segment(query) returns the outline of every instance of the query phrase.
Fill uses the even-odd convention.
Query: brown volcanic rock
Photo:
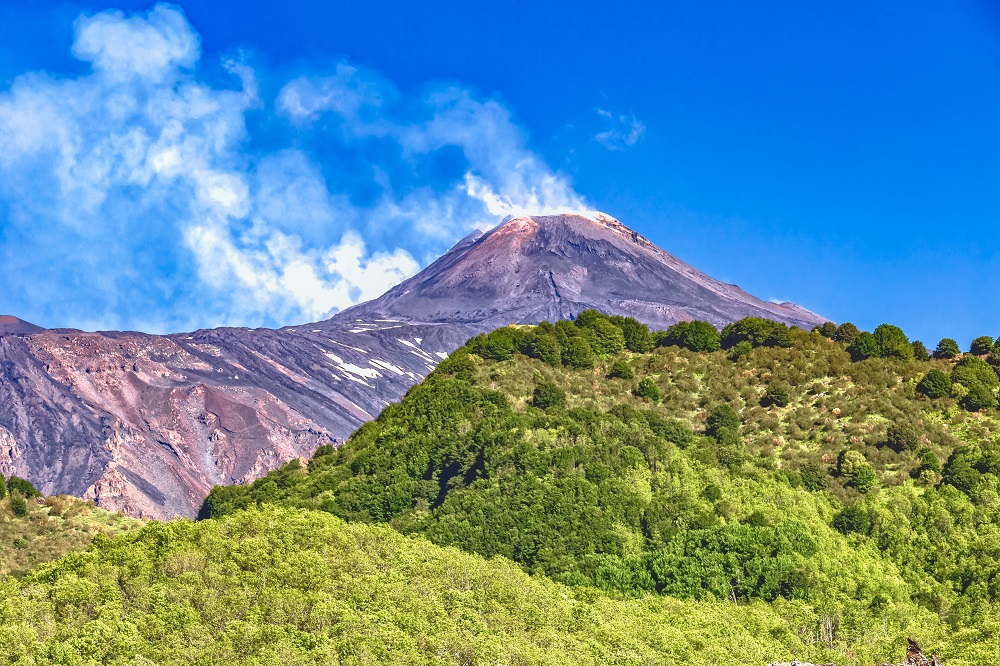
[[[92,499],[105,508],[147,517],[193,516],[212,485],[250,482],[291,459],[310,455],[321,444],[339,442],[422,379],[441,359],[475,333],[510,323],[562,319],[588,308],[633,316],[657,328],[696,317],[719,325],[753,314],[807,327],[823,319],[795,305],[767,303],[694,270],[606,215],[512,218],[487,234],[470,235],[424,271],[372,302],[353,307],[324,322],[276,330],[227,328],[164,336],[135,333],[44,330],[12,317],[0,317],[0,472],[28,477],[46,494],[67,493]]]
[[[655,328],[664,328],[681,320],[702,319],[719,326],[746,316],[759,316],[810,329],[826,319],[791,303],[775,304],[758,299],[738,287],[715,280],[664,251],[606,214],[584,214],[511,218],[488,233],[467,238],[425,270],[375,300],[346,310],[342,316],[395,317],[410,321],[464,323],[486,331],[512,322],[527,323],[571,317],[588,308],[635,317]]]

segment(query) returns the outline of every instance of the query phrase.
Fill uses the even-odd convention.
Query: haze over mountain
[[[587,308],[634,317],[656,329],[682,320],[705,319],[719,326],[746,316],[760,316],[807,328],[824,319],[792,303],[768,303],[695,270],[604,213],[510,218],[490,232],[468,236],[421,273],[370,302],[347,309],[327,321],[279,329],[220,328],[166,336],[127,332],[44,331],[13,317],[0,318],[0,472],[29,477],[45,494],[68,493],[95,500],[103,508],[158,518],[194,514],[211,486],[254,480],[292,458],[310,455],[319,445],[341,441],[425,376],[441,359],[475,333],[505,325],[571,317]]]

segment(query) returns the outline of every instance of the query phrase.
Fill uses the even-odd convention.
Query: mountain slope
[[[635,317],[656,327],[696,317],[719,325],[752,314],[809,327],[822,319],[796,305],[767,303],[694,270],[605,215],[511,218],[487,234],[467,237],[427,269],[373,302],[353,307],[324,322],[280,329],[223,328],[166,336],[126,332],[45,331],[9,316],[0,319],[0,471],[28,477],[46,494],[68,493],[94,500],[103,508],[149,517],[192,516],[211,486],[251,481],[291,459],[310,455],[319,445],[336,444],[405,393],[450,352],[474,334],[513,322],[531,322],[573,315],[588,307]]]
[[[394,317],[412,321],[462,323],[486,330],[510,323],[532,323],[569,318],[588,308],[635,318],[655,328],[664,328],[678,321],[698,319],[720,326],[747,316],[758,316],[809,329],[825,319],[791,303],[775,304],[758,299],[735,286],[719,282],[670,255],[608,215],[595,213],[511,218],[486,234],[468,237],[418,275],[401,283],[379,298],[346,310],[341,316],[367,318]]]

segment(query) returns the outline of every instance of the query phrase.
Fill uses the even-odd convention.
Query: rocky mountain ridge
[[[719,325],[753,314],[808,328],[824,319],[793,304],[768,303],[711,278],[673,257],[608,215],[585,215],[510,218],[487,234],[471,234],[426,269],[372,302],[352,307],[324,322],[277,329],[220,328],[166,336],[127,332],[48,331],[11,316],[0,317],[0,472],[28,477],[46,494],[67,493],[94,500],[103,508],[148,517],[192,516],[212,485],[249,482],[295,457],[309,456],[320,444],[337,444],[425,376],[443,358],[472,335],[507,324],[573,317],[587,307],[634,317],[658,329],[681,320],[704,319]]]

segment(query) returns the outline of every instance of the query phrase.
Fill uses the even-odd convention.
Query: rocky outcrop
[[[799,306],[763,302],[734,286],[721,283],[686,265],[608,216],[595,214],[509,219],[487,234],[472,234],[424,271],[372,302],[351,308],[324,322],[280,329],[222,328],[168,336],[123,332],[46,331],[13,317],[0,317],[0,471],[26,476],[46,494],[68,493],[94,500],[101,507],[147,517],[193,516],[212,485],[250,482],[293,458],[309,456],[321,444],[338,443],[421,380],[440,360],[475,333],[511,323],[527,323],[571,317],[588,308],[635,317],[657,328],[696,317],[721,325],[750,314],[808,327],[823,319]]]

